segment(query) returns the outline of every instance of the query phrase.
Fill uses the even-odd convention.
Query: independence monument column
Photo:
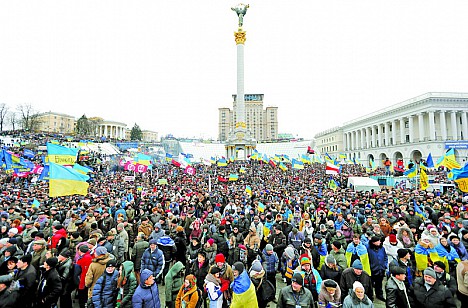
[[[247,129],[245,118],[244,83],[244,44],[246,40],[246,33],[243,29],[243,20],[249,6],[242,3],[231,9],[236,12],[238,16],[238,31],[234,33],[236,45],[237,45],[237,86],[236,103],[234,107],[235,121],[234,129],[230,134],[229,139],[226,145],[227,158],[233,157],[240,160],[245,160],[250,155],[251,155],[256,146],[256,142],[251,138],[251,134]]]

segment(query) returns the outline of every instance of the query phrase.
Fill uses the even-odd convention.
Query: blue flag
[[[431,153],[429,153],[426,161],[428,169],[429,168],[434,168],[434,164],[433,159]]]

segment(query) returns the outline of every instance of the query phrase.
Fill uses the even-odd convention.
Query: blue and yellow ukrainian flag
[[[137,153],[134,157],[134,162],[135,162],[142,165],[148,166],[152,164],[152,158],[151,156],[140,153]]]
[[[245,191],[245,192],[251,196],[252,196],[252,190],[250,186],[246,186]]]
[[[238,179],[238,175],[236,174],[230,174],[229,177],[229,181],[237,181]]]
[[[73,169],[77,171],[82,174],[86,174],[92,171],[92,170],[86,167],[82,166],[78,164],[75,164],[73,167]]]
[[[352,256],[353,254],[357,254],[363,266],[363,270],[371,276],[371,272],[369,259],[368,254],[366,247],[362,244],[361,243],[356,246],[355,247],[354,243],[350,243],[347,248],[346,253],[346,258],[348,267],[351,267],[351,262]]]
[[[173,158],[173,155],[172,155],[168,153],[166,153],[166,157],[165,158],[167,162],[171,162]]]
[[[428,266],[428,256],[434,262],[438,260],[438,255],[435,249],[434,248],[426,247],[421,246],[421,244],[416,244],[414,252],[416,264],[416,269],[421,272],[425,270]]]
[[[412,168],[405,171],[404,172],[403,174],[409,178],[411,178],[417,175],[417,169],[416,165],[412,167]]]
[[[86,182],[90,177],[82,174],[75,170],[56,164],[52,162],[49,162],[49,197],[67,196],[76,194],[81,195],[87,195],[88,191],[89,184]]]
[[[246,173],[246,171],[245,167],[240,167],[239,172],[242,173]]]
[[[292,162],[292,168],[295,169],[301,170],[304,169],[304,164],[302,162],[295,159],[293,159]]]
[[[78,153],[78,149],[75,149],[66,147],[51,143],[47,143],[48,161],[56,164],[63,165],[74,165]]]
[[[227,166],[227,162],[226,159],[222,158],[218,160],[217,165],[221,167],[223,167]]]
[[[282,171],[286,171],[289,169],[282,163],[281,164],[280,162],[279,167]]]
[[[210,159],[210,163],[212,164],[216,164],[216,160],[215,157],[211,157]]]

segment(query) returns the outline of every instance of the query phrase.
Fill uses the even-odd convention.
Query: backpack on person
[[[203,306],[203,300],[204,302],[203,293],[197,286],[198,300],[196,304],[195,308],[199,308]]]

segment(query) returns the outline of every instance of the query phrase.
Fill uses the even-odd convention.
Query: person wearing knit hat
[[[370,240],[367,248],[369,263],[371,270],[370,274],[374,285],[374,289],[377,299],[382,300],[384,303],[385,301],[383,290],[383,280],[385,277],[388,265],[388,256],[385,249],[381,243],[381,238],[378,236],[372,236]],[[396,251],[392,252],[396,255]]]
[[[300,266],[300,261],[297,257],[295,251],[295,250],[292,246],[288,246],[284,251],[284,256],[286,257],[284,277],[286,281],[285,282],[289,285],[291,281],[294,271],[299,264]]]
[[[233,292],[231,305],[230,307],[238,308],[243,307],[253,307],[258,308],[257,296],[256,295],[255,287],[250,278],[247,272],[244,267],[243,263],[237,262],[233,264],[232,268],[234,276],[234,280],[231,284],[231,288]]]
[[[352,291],[348,296],[346,296],[343,302],[343,307],[349,308],[350,307],[355,307],[359,306],[364,307],[373,307],[372,301],[366,296],[365,289],[361,282],[357,281],[353,282]]]
[[[413,307],[457,307],[455,303],[452,295],[450,290],[441,284],[441,282],[437,279],[437,275],[433,268],[427,267],[423,272],[423,277],[419,277],[415,279],[413,286],[413,295],[412,297],[415,302],[410,305]]]
[[[51,307],[55,306],[58,300],[61,293],[56,291],[62,289],[61,279],[56,269],[59,261],[56,257],[52,257],[45,260],[44,265],[45,272],[41,277],[38,287],[37,298],[38,307]]]
[[[314,300],[312,294],[309,289],[306,289],[303,276],[299,272],[295,272],[293,276],[291,281],[291,285],[281,288],[278,299],[277,307],[314,307]],[[295,303],[295,306],[291,304],[289,303]]]
[[[353,283],[357,280],[361,282],[364,286],[365,292],[371,301],[374,300],[373,284],[370,275],[363,269],[364,267],[362,263],[359,259],[355,259],[352,263],[352,267],[345,269],[342,273],[340,281],[341,292],[343,295],[348,294],[353,288]]]
[[[269,302],[274,298],[275,292],[275,287],[271,284],[270,280],[265,280],[265,271],[260,261],[258,260],[254,260],[250,269],[249,274],[251,280],[254,286],[257,291],[257,299],[259,308],[266,308]]]
[[[304,254],[300,256],[300,267],[296,268],[296,272],[299,271],[303,274],[304,288],[308,289],[313,295],[314,301],[318,301],[318,294],[321,288],[322,278],[316,269],[312,267],[311,260],[307,255]]]
[[[271,282],[275,289],[276,291],[276,272],[277,272],[280,261],[277,254],[274,250],[273,245],[269,244],[267,244],[261,255],[265,269],[266,275],[267,280]]]
[[[451,291],[452,295],[455,295],[458,289],[458,284],[457,286],[456,278],[448,272],[446,271],[446,267],[445,263],[439,260],[433,263],[433,268],[436,274],[437,280]]]
[[[403,248],[403,244],[397,240],[396,236],[395,234],[391,234],[387,237],[386,237],[383,243],[383,246],[388,257],[389,264],[392,260],[396,260],[398,257],[397,251],[402,248]]]

